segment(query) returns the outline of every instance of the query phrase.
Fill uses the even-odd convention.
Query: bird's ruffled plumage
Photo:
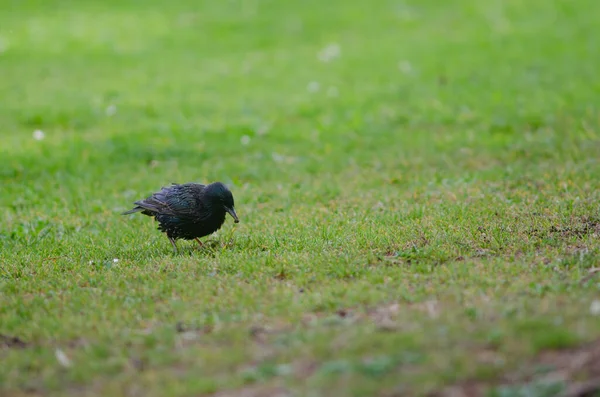
[[[162,188],[147,198],[135,202],[136,206],[123,214],[130,214],[136,212],[140,212],[145,215],[154,217],[159,222],[158,229],[167,235],[175,247],[174,240],[180,239],[191,240],[206,236],[215,232],[223,225],[228,208],[233,209],[234,205],[232,193],[222,184],[217,182],[210,185],[206,185],[194,183],[174,184]]]

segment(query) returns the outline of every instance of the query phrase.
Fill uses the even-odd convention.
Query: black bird
[[[154,217],[159,223],[158,229],[166,234],[177,253],[176,239],[190,240],[194,239],[202,246],[199,238],[211,234],[220,229],[225,220],[226,212],[233,217],[235,223],[240,223],[234,208],[234,200],[231,192],[222,182],[215,182],[208,185],[193,183],[178,184],[174,183],[170,186],[162,187],[161,190],[144,199],[135,202],[136,207],[122,214],[125,215],[140,212],[145,215]]]

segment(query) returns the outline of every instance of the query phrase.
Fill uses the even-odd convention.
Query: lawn
[[[551,396],[597,385],[600,378],[600,115],[600,3],[592,0],[420,0],[340,0],[136,1],[0,0],[0,396],[216,396],[225,397],[450,395]],[[139,215],[121,216],[137,200],[172,182],[220,182],[231,186],[240,223],[230,220],[200,248],[194,241],[179,241],[178,255],[152,219]]]

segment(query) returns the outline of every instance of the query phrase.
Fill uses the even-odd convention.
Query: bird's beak
[[[232,208],[225,207],[226,211],[231,215],[234,220],[234,223],[239,223],[239,220],[237,215],[234,209]]]

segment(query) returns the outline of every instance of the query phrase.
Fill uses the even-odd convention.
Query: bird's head
[[[211,201],[214,206],[221,206],[225,211],[231,215],[235,223],[239,223],[239,220],[235,211],[234,199],[231,192],[223,183],[219,182],[215,182],[206,186],[205,194]]]

